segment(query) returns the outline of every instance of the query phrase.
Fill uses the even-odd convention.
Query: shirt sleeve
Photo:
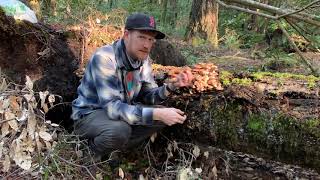
[[[117,76],[116,65],[110,58],[99,55],[95,55],[92,59],[90,66],[91,75],[93,80],[94,85],[96,88],[98,99],[100,106],[105,109],[109,118],[117,120],[118,119],[123,120],[131,124],[142,124],[140,125],[148,124],[152,124],[153,122],[152,108],[144,108],[140,106],[136,105],[130,105],[126,103],[122,102],[121,97],[121,82]]]
[[[140,98],[143,103],[150,105],[158,104],[162,102],[167,98],[167,94],[170,94],[165,86],[158,87],[158,86],[155,82],[154,77],[152,73],[152,68],[150,60],[149,59],[145,61],[142,68],[142,79],[141,77],[142,85],[141,90],[139,94],[139,100]]]

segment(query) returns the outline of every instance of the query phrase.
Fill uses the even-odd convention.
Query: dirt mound
[[[0,67],[11,80],[20,84],[24,84],[26,74],[35,82],[35,90],[40,91],[49,90],[51,93],[58,94],[69,99],[73,98],[79,79],[72,72],[77,69],[77,62],[75,57],[67,45],[63,36],[41,24],[33,24],[24,21],[17,23],[13,18],[5,16],[5,15],[0,9],[0,38],[2,43],[0,45]]]

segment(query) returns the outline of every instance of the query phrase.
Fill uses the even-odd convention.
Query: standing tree
[[[218,4],[214,1],[216,0],[193,0],[191,11],[190,13],[189,24],[186,31],[185,38],[187,39],[191,39],[197,36],[198,36],[204,39],[208,40],[213,47],[218,47],[218,34],[217,30],[218,24]]]

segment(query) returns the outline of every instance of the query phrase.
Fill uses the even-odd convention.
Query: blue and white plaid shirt
[[[148,105],[158,104],[167,98],[166,94],[169,94],[165,86],[158,87],[154,80],[151,64],[149,57],[145,60],[141,62],[133,62],[131,58],[126,55],[123,40],[119,40],[112,45],[103,46],[97,50],[91,58],[86,68],[85,73],[80,85],[77,90],[78,98],[73,101],[72,106],[73,111],[71,117],[72,119],[77,120],[97,109],[105,109],[109,118],[116,120],[123,120],[131,124],[139,124],[144,125],[153,123],[153,108],[141,106],[137,103]],[[128,69],[127,67],[129,62],[137,63],[141,63],[133,70]]]

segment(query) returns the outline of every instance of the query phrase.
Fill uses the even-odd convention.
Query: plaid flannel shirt
[[[105,109],[107,114],[108,118],[116,120],[123,120],[131,124],[153,124],[153,108],[144,106],[137,103],[141,103],[147,105],[159,104],[166,99],[167,89],[165,86],[158,87],[154,80],[151,64],[149,57],[143,61],[142,66],[138,69],[131,71],[126,71],[124,67],[124,56],[117,52],[117,48],[121,48],[121,39],[112,45],[109,45],[99,48],[91,58],[86,68],[85,73],[77,90],[78,96],[72,103],[72,113],[71,118],[77,120],[97,109]]]

